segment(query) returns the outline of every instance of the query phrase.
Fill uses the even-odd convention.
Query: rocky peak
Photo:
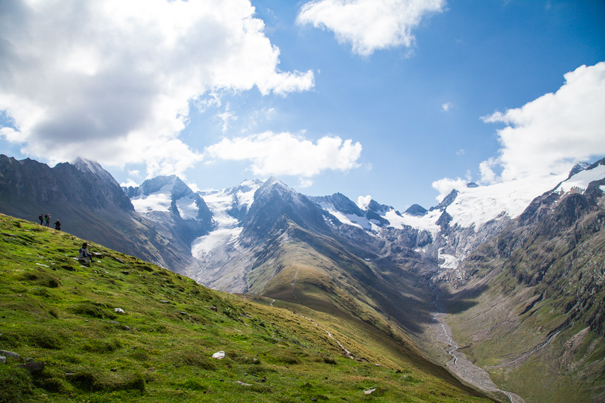
[[[405,212],[405,214],[406,214],[419,217],[422,216],[426,215],[428,211],[424,208],[418,204],[414,204],[408,208]]]
[[[269,234],[274,225],[283,224],[285,219],[290,220],[304,228],[310,228],[323,233],[330,231],[318,207],[305,196],[295,191],[272,176],[255,192],[254,201],[242,222],[244,229],[243,235],[247,238],[264,238]]]
[[[584,162],[580,162],[580,163],[575,164],[570,171],[570,172],[567,179],[568,179],[580,172],[584,171],[585,170],[589,167],[589,164]]]
[[[93,175],[97,177],[103,181],[107,183],[111,183],[113,185],[119,185],[112,175],[108,172],[97,162],[85,159],[78,157],[73,164],[78,170],[85,174]]]
[[[432,207],[431,207],[429,211],[437,210],[444,211],[450,205],[454,202],[458,194],[458,190],[454,189],[436,206]]]

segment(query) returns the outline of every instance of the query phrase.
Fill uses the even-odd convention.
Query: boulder
[[[17,353],[16,353],[4,350],[0,350],[0,355],[10,358],[20,359],[22,357]]]
[[[223,351],[218,351],[212,355],[212,358],[218,359],[222,359],[225,358],[225,352]]]

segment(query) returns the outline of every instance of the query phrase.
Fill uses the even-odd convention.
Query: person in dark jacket
[[[55,225],[55,229],[59,231],[61,230],[61,224],[59,220],[57,219],[54,225]]]
[[[39,219],[40,221],[40,225],[43,225],[44,221],[44,214],[40,214]]]
[[[92,263],[92,257],[93,255],[89,252],[87,248],[88,246],[86,242],[85,242],[79,250],[78,260],[81,261],[87,265],[91,265],[89,264]]]

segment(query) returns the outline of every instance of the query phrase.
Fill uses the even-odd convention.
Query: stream
[[[521,397],[513,393],[498,388],[491,380],[487,371],[473,364],[462,352],[456,350],[460,348],[453,338],[451,329],[445,320],[447,315],[445,307],[439,301],[441,293],[438,287],[434,286],[431,289],[435,296],[434,303],[436,310],[432,315],[433,323],[429,326],[435,335],[438,341],[448,345],[447,353],[453,358],[447,362],[446,366],[450,372],[465,382],[485,391],[492,392],[500,392],[507,396],[511,403],[526,403]]]

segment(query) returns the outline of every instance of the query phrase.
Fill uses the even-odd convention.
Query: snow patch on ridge
[[[256,191],[260,186],[259,182],[253,181],[244,181],[239,187],[222,190],[211,190],[200,192],[203,196],[204,201],[213,214],[216,228],[207,235],[198,238],[194,240],[191,246],[193,256],[198,259],[202,259],[207,255],[211,254],[213,250],[222,245],[232,244],[236,242],[243,229],[239,224],[239,220],[228,213],[232,210],[244,208],[249,209],[254,200],[254,195]]]
[[[170,208],[172,200],[171,199],[171,195],[173,184],[168,184],[163,186],[160,190],[149,195],[141,195],[133,197],[131,201],[137,213],[145,214],[154,211],[168,212]]]
[[[192,220],[196,219],[199,211],[199,209],[197,205],[196,200],[193,196],[187,196],[181,198],[176,201],[176,205],[180,215],[184,219],[192,219]]]
[[[519,216],[531,202],[534,198],[552,189],[566,177],[566,175],[550,175],[523,178],[495,184],[473,188],[462,188],[453,203],[447,207],[447,212],[452,218],[450,225],[458,225],[465,228],[475,227],[477,229],[489,221],[497,217],[503,212],[513,219]]]
[[[578,188],[584,191],[588,186],[590,182],[602,179],[605,177],[605,165],[600,165],[590,170],[585,170],[576,174],[570,178],[561,183],[559,187],[557,187],[557,191],[561,190],[565,192],[569,192],[573,188]]]
[[[354,214],[346,214],[341,212],[336,209],[332,203],[327,203],[323,202],[319,203],[320,207],[328,212],[337,218],[340,222],[344,224],[361,228],[368,231],[372,231],[372,223],[366,217],[358,216]]]
[[[404,213],[400,219],[403,225],[407,225],[420,230],[425,230],[431,233],[434,239],[436,234],[440,231],[440,227],[436,223],[442,213],[442,212],[438,210],[434,210],[429,212],[423,216],[415,216]],[[392,222],[389,217],[388,219]]]

